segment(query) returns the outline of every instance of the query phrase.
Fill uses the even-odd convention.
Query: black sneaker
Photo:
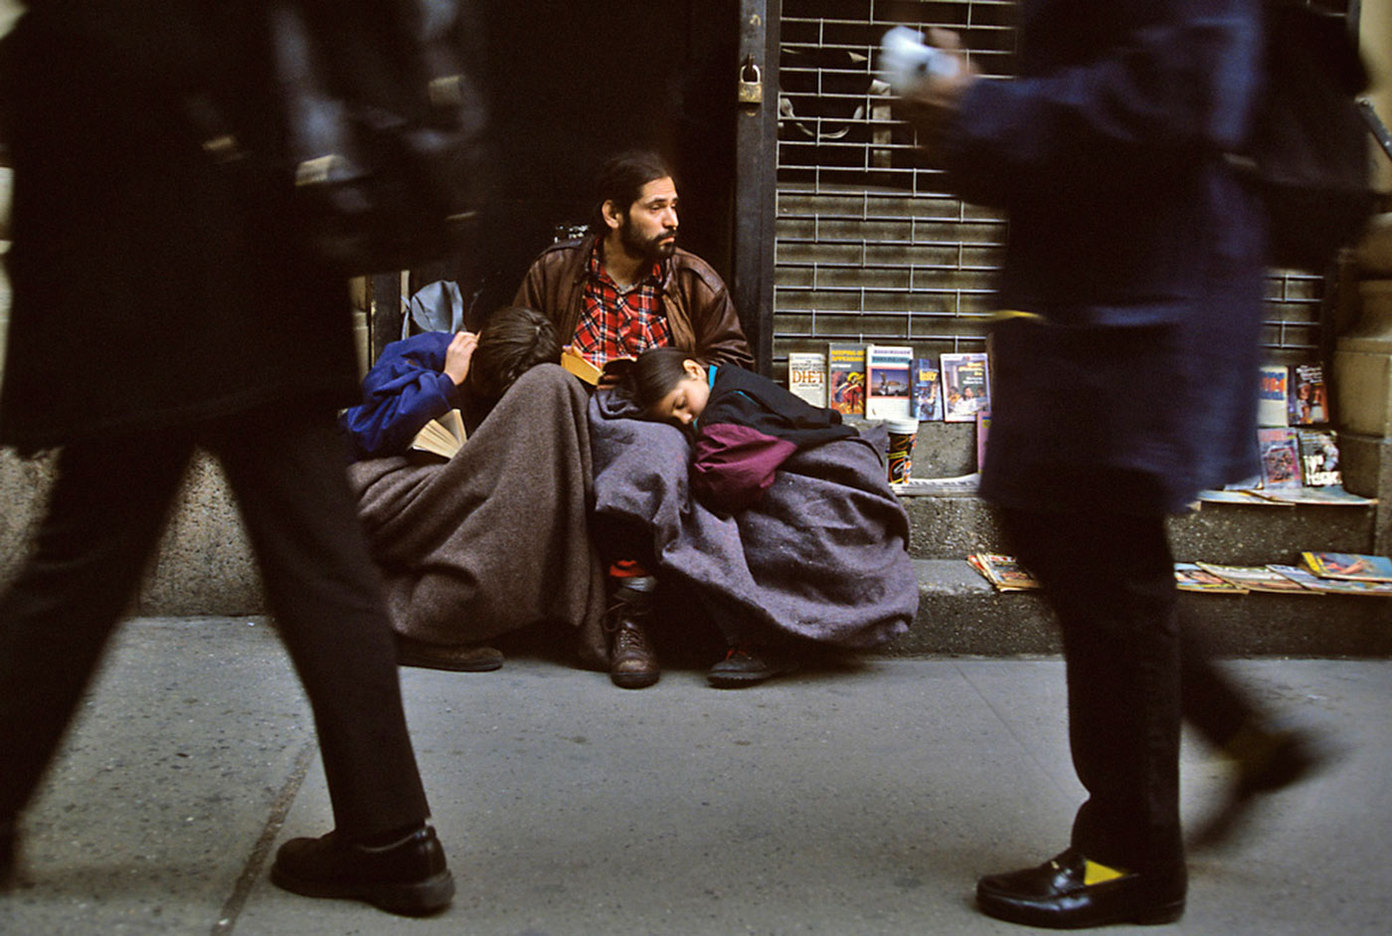
[[[777,676],[793,672],[798,668],[795,660],[780,654],[774,654],[746,643],[739,643],[729,648],[724,658],[713,665],[707,673],[708,683],[715,688],[743,688],[759,684]]]
[[[454,895],[454,880],[448,869],[445,854],[432,826],[424,825],[397,842],[377,847],[343,841],[333,831],[319,838],[294,838],[281,845],[270,873],[271,881],[282,889],[304,896],[361,900],[388,912],[409,916],[425,916],[445,910]]]

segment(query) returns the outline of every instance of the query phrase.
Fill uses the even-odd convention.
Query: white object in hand
[[[887,31],[882,40],[880,62],[882,75],[896,92],[901,93],[922,79],[930,77],[949,78],[958,74],[960,66],[957,56],[936,47],[927,45],[922,34],[907,27],[897,26]]]

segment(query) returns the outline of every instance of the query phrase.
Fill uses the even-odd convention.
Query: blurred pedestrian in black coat
[[[447,906],[454,886],[433,828],[403,715],[393,644],[375,569],[362,544],[333,421],[336,408],[356,400],[357,380],[345,282],[301,256],[283,229],[280,194],[247,178],[247,165],[219,161],[229,141],[207,139],[210,112],[237,131],[239,150],[274,155],[282,136],[259,5],[52,0],[33,4],[0,49],[0,98],[14,173],[11,319],[0,408],[0,440],[27,454],[60,446],[50,503],[24,565],[0,597],[0,871],[13,871],[19,814],[35,791],[115,624],[134,596],[195,446],[212,451],[226,475],[258,558],[269,605],[314,711],[337,827],[328,837],[286,842],[271,873],[274,881],[301,894],[360,898],[397,913],[428,913]]]

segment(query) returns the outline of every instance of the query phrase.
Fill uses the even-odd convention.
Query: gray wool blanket
[[[590,540],[588,524],[592,471],[586,412],[588,395],[581,382],[555,365],[541,365],[523,374],[449,461],[425,454],[364,460],[349,467],[349,475],[370,549],[384,575],[393,627],[404,635],[440,644],[472,643],[540,622],[558,622],[578,630],[582,661],[595,666],[605,658],[602,624],[605,602],[603,570]]]
[[[878,425],[862,437],[833,442],[800,451],[784,463],[758,505],[728,517],[717,516],[689,495],[690,444],[687,435],[675,426],[635,419],[636,408],[618,392],[597,392],[590,401],[590,431],[594,455],[596,512],[649,529],[660,573],[680,575],[711,600],[767,631],[852,648],[874,647],[906,631],[916,614],[919,600],[916,578],[907,549],[908,518],[888,485],[882,453],[887,439]]]

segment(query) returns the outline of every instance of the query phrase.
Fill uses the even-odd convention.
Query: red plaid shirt
[[[583,356],[600,367],[610,359],[636,356],[647,348],[671,345],[671,332],[660,303],[661,264],[655,263],[650,271],[629,289],[621,291],[603,268],[600,257],[601,241],[597,241],[590,255],[582,300],[582,313],[572,343]]]

